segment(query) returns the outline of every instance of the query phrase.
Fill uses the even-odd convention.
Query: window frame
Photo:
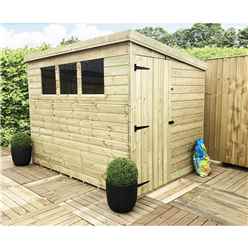
[[[59,95],[62,96],[77,96],[79,95],[78,88],[78,82],[79,84],[78,75],[78,71],[77,62],[72,62],[68,63],[58,64],[58,68],[59,80]],[[66,65],[75,65],[76,77],[76,93],[62,93],[61,80],[61,71],[60,67]]]
[[[56,73],[56,66],[54,65],[50,65],[46,66],[40,67],[40,71],[41,85],[41,95],[49,96],[53,96],[57,95],[57,84],[56,80],[57,82]],[[43,90],[44,89],[43,86],[43,75],[42,77],[43,73],[42,70],[47,68],[54,68],[54,72],[55,88],[55,93],[44,93]]]
[[[80,68],[81,70],[80,74],[81,78],[80,76],[81,82],[80,82],[81,84],[81,90],[80,94],[81,96],[90,97],[104,97],[105,95],[105,75],[104,71],[105,73],[104,66],[104,58],[91,58],[93,59],[82,60],[78,63],[80,63]],[[96,60],[101,60],[102,62],[103,78],[103,93],[85,93],[84,90],[84,84],[83,77],[84,79],[83,67],[83,63],[93,61],[98,61]]]
[[[103,57],[99,58],[91,58],[86,60],[82,60],[65,63],[60,64],[58,63],[47,65],[40,67],[41,90],[41,96],[47,96],[51,97],[60,96],[83,97],[87,98],[91,97],[98,98],[103,98],[106,96],[105,89],[105,75],[104,60],[106,60]],[[96,60],[102,60],[103,80],[103,93],[85,93],[83,89],[83,62],[94,61]],[[75,65],[76,73],[76,93],[61,93],[61,77],[60,66],[67,65],[69,64],[73,64]],[[51,67],[54,69],[55,83],[55,93],[43,93],[42,74],[42,69],[44,68],[48,68]]]

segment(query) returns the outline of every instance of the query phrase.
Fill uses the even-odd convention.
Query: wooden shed
[[[128,31],[88,40],[27,57],[30,105],[31,131],[34,147],[33,159],[35,163],[48,167],[94,185],[104,187],[104,175],[108,162],[116,157],[128,157],[136,162],[139,172],[139,181],[150,180],[150,183],[143,187],[142,192],[148,192],[192,171],[192,150],[195,139],[203,136],[205,73],[207,65],[203,62],[184,54],[161,43],[132,31]]]
[[[227,163],[248,167],[248,55],[246,56],[240,56],[223,58],[219,58],[208,60],[208,65],[206,85],[206,100],[205,123],[205,141],[211,158],[217,160]]]

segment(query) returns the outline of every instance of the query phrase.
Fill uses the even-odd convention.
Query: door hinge
[[[136,126],[135,124],[134,128],[134,132],[137,132],[135,131],[142,129],[150,127],[148,126],[150,125],[142,126]]]
[[[150,68],[146,67],[139,66],[136,64],[134,64],[134,71],[139,70],[150,70]]]

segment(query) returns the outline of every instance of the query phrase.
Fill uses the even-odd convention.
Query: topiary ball
[[[127,186],[137,184],[138,175],[138,171],[135,163],[131,160],[124,158],[116,158],[109,163],[107,170],[107,182],[112,185],[117,186]]]
[[[31,138],[28,134],[24,133],[19,132],[21,133],[17,133],[12,136],[11,141],[10,143],[12,148],[30,148],[28,147],[32,146]]]

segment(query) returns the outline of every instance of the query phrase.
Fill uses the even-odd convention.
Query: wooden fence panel
[[[224,161],[222,162],[248,167],[248,56],[237,56],[239,57],[221,58],[208,60],[208,68],[206,76],[205,118],[204,135],[205,141],[210,157],[215,160]]]

